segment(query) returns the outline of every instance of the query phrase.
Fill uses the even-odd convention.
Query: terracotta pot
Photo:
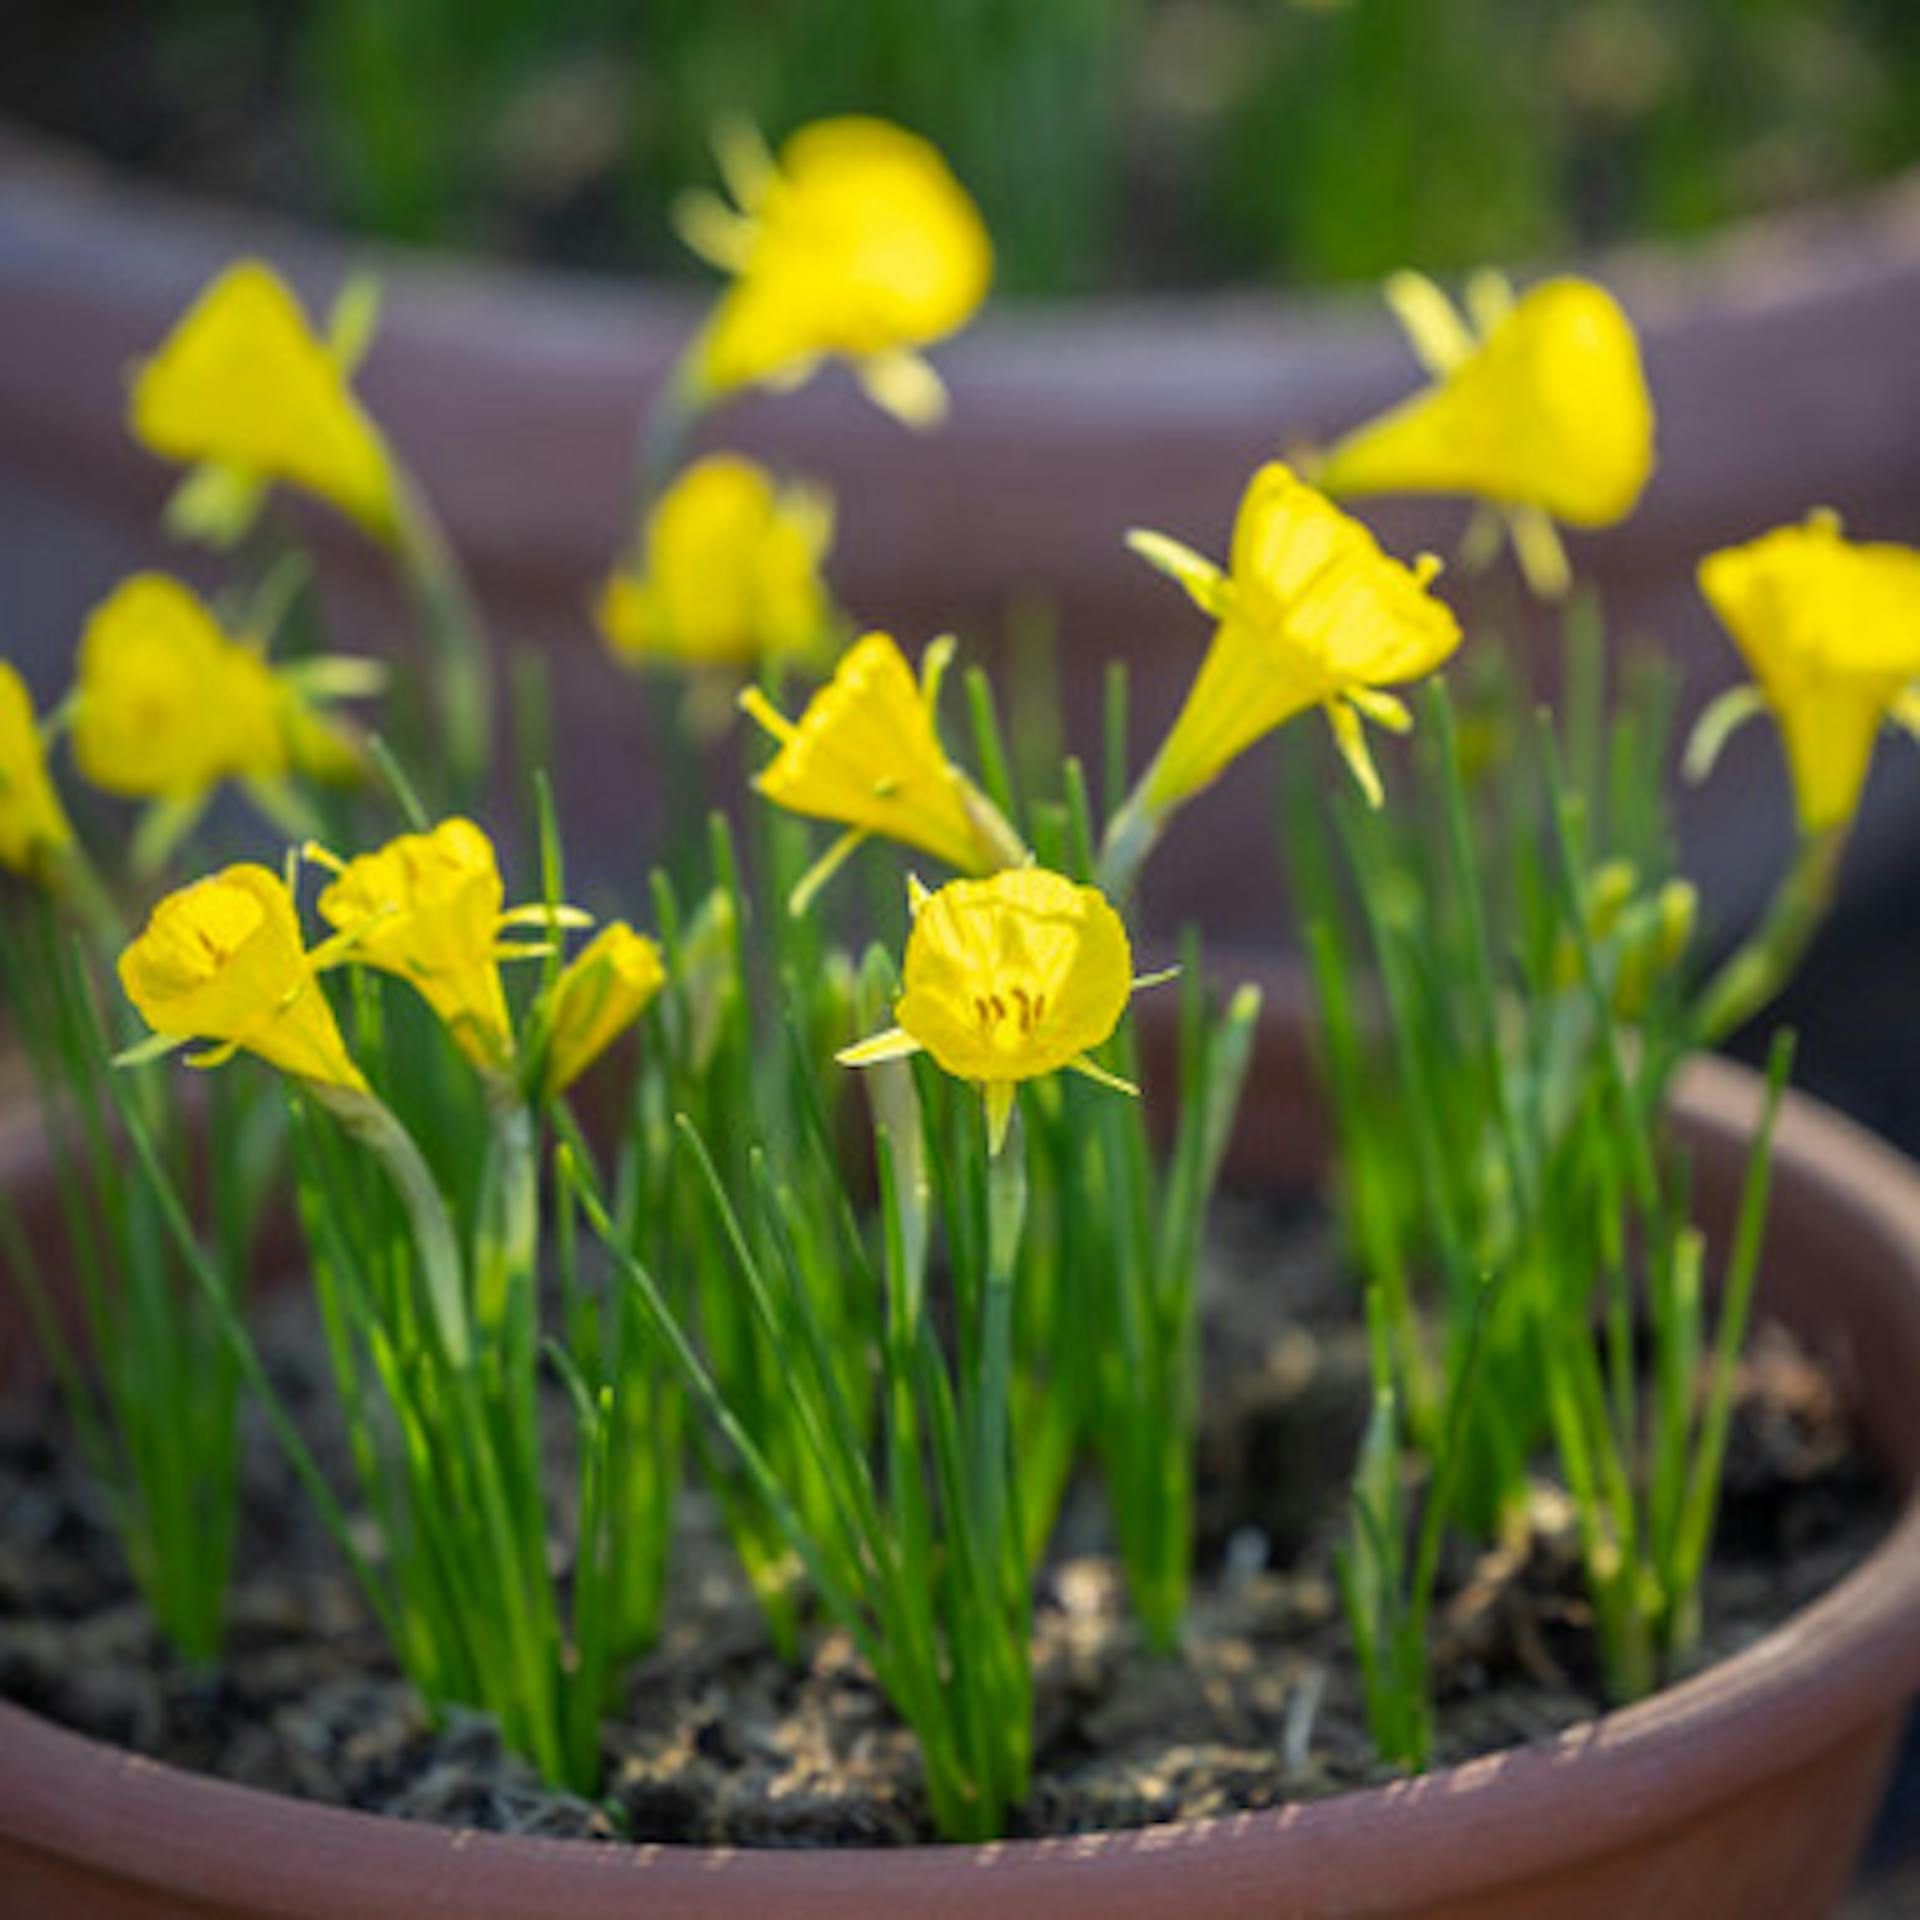
[[[0,640],[46,697],[62,688],[83,613],[133,564],[195,565],[154,524],[170,476],[130,446],[123,427],[124,367],[157,340],[207,275],[243,251],[264,252],[315,301],[329,296],[350,262],[375,255],[389,294],[363,387],[469,558],[504,641],[542,650],[554,668],[562,813],[581,875],[632,875],[650,821],[645,693],[607,665],[585,617],[590,594],[623,537],[635,422],[699,311],[695,293],[379,250],[125,181],[22,131],[0,132]],[[1162,527],[1217,553],[1247,473],[1280,447],[1323,438],[1409,389],[1413,364],[1370,291],[1318,296],[1222,295],[999,307],[942,355],[956,407],[940,435],[912,436],[877,414],[840,374],[728,415],[722,435],[830,483],[843,506],[834,581],[855,614],[917,641],[949,628],[989,645],[1016,597],[1037,598],[1058,615],[1078,745],[1096,745],[1100,665],[1117,654],[1133,661],[1142,731],[1170,713],[1205,639],[1198,616],[1119,544],[1128,526]],[[1661,416],[1661,470],[1634,519],[1578,546],[1621,633],[1656,634],[1684,659],[1691,705],[1736,675],[1735,659],[1691,587],[1697,553],[1828,503],[1864,533],[1920,539],[1920,383],[1910,377],[1920,290],[1920,182],[1908,180],[1836,210],[1770,221],[1691,248],[1630,250],[1596,263],[1641,324]],[[1270,810],[1259,774],[1239,768],[1207,802],[1210,821],[1150,878],[1164,925],[1193,914],[1219,939],[1277,942],[1282,922],[1269,890],[1244,885],[1246,851],[1271,844]],[[1732,909],[1772,881],[1788,812],[1772,744],[1755,728],[1691,808],[1695,867]],[[361,649],[399,630],[377,559],[333,526],[316,523],[340,615],[336,638]],[[1889,753],[1852,874],[1862,886],[1910,855],[1920,767]],[[1397,549],[1453,546],[1461,516],[1442,507],[1380,509],[1376,519]]]
[[[1282,1916],[1373,1916],[1378,1920],[1811,1920],[1833,1912],[1874,1805],[1909,1691],[1920,1681],[1920,1426],[1911,1415],[1920,1368],[1920,1171],[1814,1102],[1791,1097],[1780,1128],[1761,1302],[1833,1366],[1866,1435],[1903,1491],[1902,1515],[1886,1543],[1842,1584],[1739,1656],[1660,1696],[1538,1744],[1396,1786],[1272,1812],[1126,1833],[966,1849],[784,1853],[613,1846],[455,1833],[293,1802],[139,1760],[0,1705],[0,1881],[7,1913],[72,1920],[158,1920],[189,1916],[332,1920],[441,1914],[472,1920],[630,1920],[631,1915],[996,1920],[1100,1914],[1104,1920],[1276,1920]],[[1266,1020],[1233,1168],[1239,1178],[1298,1184],[1312,1176],[1324,1145],[1324,1120],[1307,1073],[1298,996],[1283,985]],[[1685,1075],[1675,1105],[1709,1227],[1726,1227],[1759,1099],[1746,1071],[1708,1060]],[[27,1126],[0,1135],[0,1179],[45,1215],[45,1173]]]

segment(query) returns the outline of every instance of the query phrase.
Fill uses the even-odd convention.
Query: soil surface
[[[177,1764],[302,1797],[443,1824],[552,1835],[744,1845],[890,1844],[932,1839],[913,1746],[843,1637],[823,1629],[798,1669],[774,1659],[706,1501],[689,1494],[673,1611],[663,1643],[632,1672],[624,1711],[607,1720],[607,1794],[599,1805],[545,1789],[476,1716],[433,1723],[401,1682],[356,1592],[264,1433],[252,1437],[229,1655],[216,1673],[189,1672],[164,1652],[142,1612],[50,1395],[0,1400],[0,1695],[82,1731]],[[1331,1569],[1346,1480],[1365,1402],[1364,1351],[1331,1233],[1320,1223],[1230,1209],[1209,1257],[1208,1380],[1200,1577],[1186,1652],[1155,1659],[1136,1641],[1114,1566],[1099,1550],[1094,1501],[1071,1502],[1036,1607],[1037,1772],[1016,1833],[1059,1834],[1222,1814],[1342,1791],[1378,1781]],[[1830,1379],[1776,1329],[1761,1328],[1743,1379],[1698,1664],[1732,1655],[1815,1597],[1871,1551],[1894,1512],[1888,1487],[1854,1445]],[[1438,1643],[1439,1759],[1445,1763],[1551,1734],[1604,1708],[1564,1496],[1542,1483],[1529,1548],[1448,1565]],[[275,1368],[326,1457],[329,1401],[316,1340],[303,1312],[278,1308],[266,1325]]]

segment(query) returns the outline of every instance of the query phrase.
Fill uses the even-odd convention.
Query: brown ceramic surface
[[[0,1912],[40,1920],[139,1920],[212,1915],[327,1920],[442,1914],[465,1920],[613,1920],[645,1915],[920,1919],[1282,1920],[1288,1916],[1376,1916],[1426,1920],[1821,1920],[1838,1903],[1920,1663],[1920,1172],[1815,1102],[1792,1098],[1779,1135],[1762,1299],[1835,1368],[1873,1444],[1907,1494],[1904,1515],[1883,1547],[1839,1587],[1746,1652],[1682,1686],[1548,1742],[1382,1790],[1232,1820],[1043,1843],[865,1853],[778,1854],[607,1846],[455,1833],[296,1803],[134,1759],[0,1705]],[[1301,1026],[1284,991],[1266,1022],[1234,1168],[1239,1178],[1298,1184],[1316,1164],[1325,1132],[1304,1068]],[[1724,1225],[1734,1201],[1759,1089],[1744,1070],[1705,1061],[1686,1075],[1676,1105],[1708,1225]],[[42,1177],[28,1126],[0,1135],[0,1178],[25,1199]]]

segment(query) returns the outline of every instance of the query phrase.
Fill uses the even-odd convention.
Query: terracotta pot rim
[[[1566,1814],[1578,1808],[1581,1856],[1604,1855],[1758,1779],[1816,1759],[1838,1737],[1920,1683],[1920,1485],[1907,1459],[1902,1516],[1873,1554],[1836,1587],[1743,1652],[1644,1702],[1580,1725],[1544,1743],[1481,1758],[1424,1778],[1267,1811],[1169,1826],[968,1848],[941,1847],[803,1852],[544,1840],[441,1829],[295,1800],[139,1758],[0,1703],[0,1830],[48,1855],[86,1855],[125,1879],[237,1902],[277,1891],[288,1914],[350,1914],[373,1887],[435,1886],[477,1920],[564,1899],[581,1916],[631,1911],[631,1899],[726,1887],[730,1911],[804,1911],[858,1888],[905,1900],[942,1888],[943,1911],[985,1913],[1009,1874],[1027,1889],[1065,1875],[1078,1894],[1163,1880],[1172,1889],[1204,1853],[1211,1885],[1221,1873],[1272,1900],[1310,1893],[1363,1901],[1418,1854],[1429,1897],[1462,1892],[1495,1871],[1507,1882],[1567,1857]],[[1789,1094],[1776,1149],[1776,1193],[1805,1186],[1828,1216],[1866,1237],[1885,1271],[1878,1310],[1893,1343],[1920,1355],[1920,1169],[1809,1097]],[[1739,1139],[1757,1111],[1758,1081],[1743,1067],[1703,1059],[1683,1076],[1675,1109],[1690,1140]],[[39,1159],[36,1131],[24,1116],[0,1130],[0,1182],[26,1179]],[[341,1880],[318,1895],[296,1865],[319,1857],[340,1863]],[[976,1900],[953,1875],[961,1865],[981,1872]],[[1488,1859],[1488,1830],[1498,1821],[1498,1861]]]

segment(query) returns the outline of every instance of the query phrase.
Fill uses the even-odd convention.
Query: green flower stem
[[[391,1110],[371,1094],[356,1089],[315,1085],[310,1090],[354,1138],[377,1158],[389,1176],[406,1209],[431,1311],[449,1363],[460,1371],[472,1365],[473,1345],[460,1250],[447,1205],[417,1144]]]
[[[474,1313],[483,1335],[490,1336],[501,1327],[517,1289],[532,1279],[538,1250],[538,1165],[533,1117],[510,1076],[497,1076],[488,1087],[491,1139],[481,1184],[474,1264]]]
[[[1102,842],[1095,883],[1110,899],[1121,903],[1130,898],[1143,865],[1162,834],[1168,815],[1147,805],[1144,797],[1154,775],[1151,766],[1109,823]]]
[[[494,693],[490,640],[476,598],[440,522],[422,490],[409,475],[400,474],[395,487],[394,550],[424,615],[438,673],[437,691],[452,793],[466,799],[481,792],[491,759]]]
[[[1694,1016],[1695,1034],[1700,1045],[1715,1046],[1758,1013],[1781,992],[1798,967],[1832,906],[1848,832],[1844,825],[1804,837],[1763,921],[1749,939],[1729,958],[1704,990]]]
[[[699,342],[697,338],[676,363],[658,397],[645,412],[635,436],[631,488],[631,535],[625,561],[637,572],[645,568],[645,525],[648,513],[685,462],[691,432],[707,408],[693,372]]]

